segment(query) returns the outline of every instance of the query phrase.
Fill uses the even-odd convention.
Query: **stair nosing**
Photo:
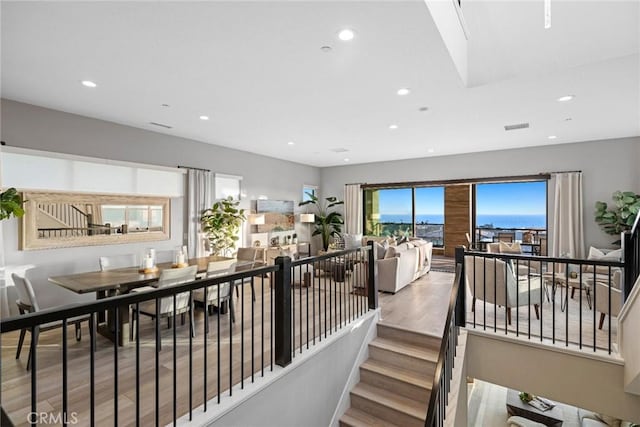
[[[376,374],[402,382],[414,386],[430,391],[432,388],[433,383],[428,380],[429,376],[425,376],[425,378],[420,378],[417,376],[424,373],[422,372],[400,367],[374,359],[369,358],[360,365],[360,368]],[[399,373],[404,376],[401,378],[395,375],[390,375],[386,372],[383,372],[378,369],[380,367],[386,367],[391,368],[392,372]],[[403,377],[405,376],[409,377],[408,379]],[[409,375],[414,374],[416,375]]]
[[[345,412],[339,420],[344,422],[343,419],[345,417],[351,418],[364,424],[368,422],[362,418],[358,418],[358,413],[365,415],[367,417],[375,418],[379,420],[381,424],[387,427],[400,427],[396,424],[393,424],[385,420],[363,411],[357,408],[349,407]],[[351,410],[355,415],[348,414]]]
[[[412,402],[419,406],[422,402],[403,396],[395,395],[391,398],[387,397],[389,393],[385,390],[365,383],[358,383],[350,392],[363,399],[365,399],[379,405],[406,415],[417,420],[424,421],[426,418],[426,402],[423,404],[424,408],[408,408],[413,410],[408,412],[397,407],[391,401],[394,399],[406,402]],[[374,399],[370,397],[380,397],[383,399]],[[374,395],[372,396],[368,396],[364,394]]]
[[[433,349],[427,349],[402,342],[395,341],[390,339],[377,337],[369,343],[369,345],[380,349],[390,351],[407,356],[433,363],[437,363],[438,357],[438,352]],[[402,347],[406,347],[410,352],[409,354],[403,351]]]
[[[421,336],[438,340],[442,341],[442,336],[427,332],[418,331],[413,329],[408,328],[397,325],[387,324],[382,320],[378,325],[386,328],[395,329],[401,331],[410,333]]]

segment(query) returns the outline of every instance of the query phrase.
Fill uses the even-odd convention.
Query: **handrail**
[[[450,334],[458,300],[458,294],[462,277],[462,263],[456,262],[456,269],[454,282],[449,304],[449,307],[445,324],[445,328],[439,352],[438,361],[435,370],[433,382],[425,422],[426,427],[434,425],[438,401],[441,390],[442,378],[447,349],[450,341]]]
[[[551,263],[562,263],[574,265],[581,265],[613,267],[623,268],[625,266],[624,262],[610,261],[605,261],[592,259],[565,258],[534,255],[501,253],[492,253],[480,251],[465,251],[465,255],[470,256],[479,256],[485,258],[495,258],[502,259],[506,258],[511,259],[529,261],[532,263],[546,262]]]
[[[159,288],[152,290],[118,295],[89,302],[76,303],[30,313],[14,316],[3,320],[0,324],[0,333],[4,333],[32,327],[47,323],[108,310],[114,307],[128,305],[171,296],[183,292],[187,292],[249,277],[274,272],[280,268],[274,265],[219,276],[212,278],[207,278],[181,284]]]

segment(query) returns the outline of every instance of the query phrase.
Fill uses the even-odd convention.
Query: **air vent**
[[[156,126],[168,129],[172,129],[172,126],[155,122],[150,122],[150,124]]]
[[[336,153],[342,153],[347,152],[350,150],[343,148],[334,148],[332,149],[329,150]]]
[[[529,128],[529,123],[521,123],[519,124],[509,125],[505,125],[504,127],[505,131],[509,131],[513,130]]]

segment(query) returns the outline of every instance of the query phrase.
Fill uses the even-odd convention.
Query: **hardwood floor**
[[[177,418],[206,401],[228,392],[230,386],[249,381],[271,367],[273,359],[272,323],[273,301],[268,279],[255,279],[256,301],[252,301],[250,285],[246,284],[236,303],[236,323],[231,326],[229,314],[209,316],[209,335],[204,334],[204,313],[202,309],[195,309],[196,336],[192,341],[192,363],[190,371],[188,322],[181,326],[178,316],[175,349],[173,343],[173,329],[167,329],[166,320],[160,323],[162,349],[156,362],[155,340],[155,322],[141,315],[139,360],[134,343],[117,349],[117,370],[114,366],[114,344],[98,335],[95,357],[95,424],[102,425],[114,423],[114,412],[118,417],[118,425],[135,425],[136,401],[139,395],[141,425],[153,425],[156,421],[156,363],[158,367],[158,390],[159,424],[164,425],[171,422],[175,408]],[[297,287],[293,289],[293,346],[297,355],[316,341],[332,334],[340,327],[366,311],[366,297],[355,294],[349,283],[337,283],[325,277],[319,277],[312,288]],[[30,340],[28,333],[20,360],[14,359],[19,332],[2,334],[2,405],[16,425],[27,425],[30,404],[31,374],[25,369]],[[37,410],[55,415],[62,411],[62,332],[58,329],[41,334],[37,352]],[[89,331],[84,325],[82,342],[75,342],[71,328],[68,334],[68,411],[78,419],[77,425],[90,425],[90,383]],[[140,389],[136,394],[136,360],[140,361],[139,379]],[[113,397],[117,379],[117,411]],[[176,379],[176,391],[174,400],[174,374]],[[204,374],[205,358],[207,367],[206,378]]]

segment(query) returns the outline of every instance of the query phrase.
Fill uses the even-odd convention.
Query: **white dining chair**
[[[122,254],[124,255],[105,256],[101,256],[99,259],[100,267],[101,271],[105,271],[114,269],[131,267],[135,267],[139,265],[138,257],[134,254]]]
[[[230,315],[232,323],[235,323],[235,309],[231,291],[234,284],[231,282],[224,282],[217,285],[208,286],[207,289],[206,301],[205,302],[204,288],[195,290],[193,293],[193,298],[194,302],[198,302],[204,305],[205,310],[209,310],[209,314],[213,314],[213,308],[217,306],[218,310],[225,301],[228,303]],[[236,263],[234,263],[227,269],[223,271],[219,270],[217,262],[211,262],[208,264],[207,277],[208,278],[235,273],[236,269]],[[208,325],[206,325],[206,332],[208,332]]]
[[[12,277],[18,297],[16,301],[20,315],[28,313],[35,313],[41,310],[60,306],[57,302],[48,300],[38,301],[35,294],[34,288],[30,280],[26,276],[26,271],[24,275],[19,275],[13,272]],[[95,340],[93,333],[93,315],[83,315],[67,319],[67,325],[74,325],[76,342],[81,340],[81,323],[85,321],[89,321],[89,329],[91,340]],[[63,327],[63,320],[45,323],[35,327],[31,338],[35,346],[37,346],[40,332],[46,331]],[[26,328],[21,330],[16,352],[16,359],[19,359],[26,334],[26,332],[31,332],[31,330]],[[32,348],[30,345],[27,363],[27,370],[30,369],[32,362]],[[75,301],[69,301],[70,304]]]
[[[184,319],[185,313],[189,312],[192,329],[192,336],[195,336],[195,329],[192,306],[192,302],[189,292],[183,292],[176,295],[175,308],[173,296],[161,298],[159,301],[160,306],[158,312],[160,318],[167,318],[168,328],[172,326],[171,320],[175,311],[175,315],[181,314],[181,323],[184,324]],[[186,268],[166,269],[162,270],[158,282],[152,286],[158,288],[162,288],[190,282],[196,280],[197,266],[184,267]],[[139,313],[149,317],[156,321],[160,321],[156,317],[156,300],[141,302],[138,307]],[[136,309],[134,305],[132,309],[132,317],[129,323],[130,327],[130,341],[134,340],[134,327],[136,316]]]

